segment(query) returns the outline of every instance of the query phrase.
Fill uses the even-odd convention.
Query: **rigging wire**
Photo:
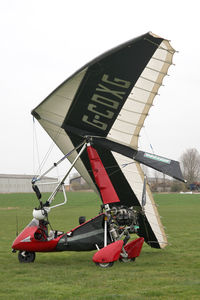
[[[37,138],[36,128],[35,119],[33,116],[33,164],[34,174],[36,173],[35,170],[36,166],[35,157],[35,155],[38,155],[37,156],[38,165],[40,166],[40,161],[39,150]],[[35,146],[36,148],[36,154],[35,153]],[[40,168],[39,171],[41,172]]]
[[[61,130],[61,128],[59,128],[55,135],[56,136],[52,139],[54,140],[52,141],[48,150],[41,163],[40,168],[42,169],[47,161],[55,145],[55,142],[53,141],[56,141],[60,134]]]
[[[143,128],[144,132],[145,135],[149,143],[149,146],[151,150],[153,153],[154,154],[155,154],[154,149],[151,143],[151,141],[147,132],[145,128]]]
[[[56,141],[60,134],[61,130],[61,128],[57,131],[54,138],[49,147],[49,148],[44,157],[41,162],[40,160],[39,149],[39,145],[37,136],[37,132],[35,122],[34,116],[33,118],[33,157],[34,173],[35,177],[36,175],[40,175],[42,172],[42,170],[48,159],[55,145],[54,141]],[[36,160],[38,164],[38,168],[36,170]],[[37,159],[35,159],[35,155],[37,155]],[[35,152],[35,148],[36,146],[36,150]]]
[[[132,163],[124,163],[120,165],[116,165],[108,166],[103,168],[99,168],[99,170],[103,169],[108,170],[116,168],[115,169],[113,172],[109,173],[109,177],[116,173],[117,172],[118,172],[123,168],[124,168],[129,165],[132,164],[136,163],[134,162],[130,162]],[[94,171],[92,169],[88,169],[88,172],[91,173]]]

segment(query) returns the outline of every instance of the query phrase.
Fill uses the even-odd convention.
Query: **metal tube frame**
[[[52,208],[59,207],[57,206],[63,205],[67,202],[67,198],[66,193],[64,186],[64,183],[65,179],[66,179],[73,168],[75,164],[83,152],[86,148],[87,144],[85,141],[84,144],[82,147],[80,151],[74,160],[70,168],[66,174],[60,182],[56,187],[50,196],[47,201],[50,205],[51,203],[54,199],[61,186],[62,186],[62,188],[64,196],[64,202],[51,207]],[[81,145],[83,144],[79,145],[79,148]],[[75,149],[77,149],[76,147]]]
[[[32,184],[34,184],[38,181],[39,181],[47,174],[60,164],[62,162],[75,151],[83,145],[85,144],[85,141],[84,141],[65,155],[57,162],[53,164],[54,165],[49,168],[49,169],[39,176],[33,178],[32,180]]]

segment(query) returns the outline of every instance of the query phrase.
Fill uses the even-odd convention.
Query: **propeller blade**
[[[142,195],[142,209],[146,204],[146,176],[144,176],[143,190]]]

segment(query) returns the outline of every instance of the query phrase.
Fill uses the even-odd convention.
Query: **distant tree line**
[[[159,172],[155,171],[153,177],[149,178],[149,184],[152,191],[153,192],[178,192],[182,191],[184,192],[190,190],[200,190],[200,155],[196,148],[191,148],[184,151],[179,160],[180,160],[181,170],[182,170],[184,179],[188,182],[184,183],[177,180],[173,180],[167,176],[166,176]],[[143,170],[147,175],[148,170]]]
[[[192,149],[187,149],[181,156],[180,160],[184,178],[186,179],[188,184],[192,184],[192,183],[200,181],[200,155],[196,148],[190,148]]]

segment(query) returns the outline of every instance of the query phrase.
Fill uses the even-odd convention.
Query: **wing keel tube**
[[[182,172],[180,168],[180,163],[177,161],[173,160],[153,154],[131,148],[131,147],[103,138],[94,137],[93,140],[94,144],[101,146],[106,149],[113,151],[128,157],[135,160],[136,161],[158,171],[174,178],[180,181],[185,182]]]
[[[67,125],[66,129],[69,132],[83,138],[90,138],[93,144],[101,147],[108,150],[121,154],[149,167],[180,181],[185,182],[182,172],[180,168],[180,163],[174,160],[154,154],[135,149],[131,147],[117,142],[104,137],[98,136],[94,136],[90,133],[81,129],[72,127]]]

